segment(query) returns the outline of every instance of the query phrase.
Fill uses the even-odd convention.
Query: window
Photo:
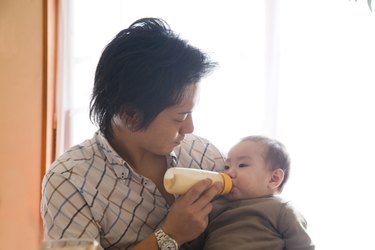
[[[60,66],[58,114],[59,118],[58,153],[70,146],[91,137],[96,129],[90,122],[88,116],[88,107],[96,64],[105,45],[121,30],[140,17],[151,16],[164,18],[176,32],[196,46],[209,53],[213,59],[220,63],[220,67],[202,82],[201,99],[194,113],[195,133],[208,138],[222,150],[226,151],[241,137],[252,134],[264,134],[281,140],[289,150],[292,160],[292,175],[282,195],[293,200],[308,220],[310,231],[319,249],[365,249],[370,245],[375,218],[373,214],[375,207],[368,201],[372,195],[375,167],[372,159],[375,137],[375,128],[373,88],[375,81],[375,14],[369,11],[366,1],[335,0],[331,1],[318,0],[314,1],[289,0],[277,1],[248,1],[244,0],[228,1],[201,0],[179,1],[167,0],[151,1],[119,1],[82,0],[78,1],[61,1],[62,21],[61,27]]]
[[[63,39],[66,39],[63,47],[64,59],[63,69],[65,77],[62,81],[62,103],[60,111],[62,127],[69,131],[61,131],[58,144],[60,153],[71,145],[81,142],[85,138],[90,138],[96,129],[88,120],[88,107],[95,68],[104,47],[120,30],[127,27],[136,19],[147,16],[161,17],[167,21],[173,29],[192,44],[202,49],[221,65],[213,74],[203,80],[201,92],[201,99],[194,113],[195,124],[196,128],[195,133],[204,135],[217,143],[228,145],[227,141],[234,143],[245,133],[262,132],[264,125],[264,118],[258,119],[264,115],[264,105],[265,91],[264,87],[265,63],[264,58],[265,48],[265,4],[261,1],[248,2],[243,0],[231,5],[222,1],[183,1],[184,5],[173,0],[153,1],[113,1],[109,2],[98,1],[67,1],[63,7],[64,17]],[[198,122],[208,120],[223,132],[229,123],[236,127],[231,134],[224,133],[218,137],[217,132],[206,126],[207,122]],[[234,105],[228,105],[229,100]],[[229,16],[228,13],[237,13]]]

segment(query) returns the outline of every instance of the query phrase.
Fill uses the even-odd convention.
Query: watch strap
[[[162,228],[158,228],[154,233],[154,234],[156,238],[159,249],[164,250],[163,248],[163,244],[165,241],[169,241],[174,245],[176,250],[178,249],[178,244],[174,239],[164,232]]]

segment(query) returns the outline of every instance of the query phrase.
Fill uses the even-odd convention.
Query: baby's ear
[[[284,171],[281,169],[279,168],[274,170],[273,169],[270,181],[268,187],[269,185],[269,188],[276,191],[281,184],[284,178]]]

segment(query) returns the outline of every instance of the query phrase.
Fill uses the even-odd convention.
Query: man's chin
[[[181,145],[172,144],[174,145],[172,145],[164,150],[165,154],[169,154],[173,152],[175,149],[176,151],[176,147],[177,148]]]
[[[181,142],[174,142],[173,145],[172,151],[175,150],[175,149],[180,147],[181,146]]]

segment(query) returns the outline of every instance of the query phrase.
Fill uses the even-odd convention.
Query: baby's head
[[[231,176],[233,183],[233,187],[231,192],[226,197],[231,200],[245,199],[261,197],[273,195],[281,192],[289,176],[290,162],[289,156],[283,144],[275,140],[262,136],[249,136],[244,138],[230,149],[227,160],[226,161],[225,172]]]

